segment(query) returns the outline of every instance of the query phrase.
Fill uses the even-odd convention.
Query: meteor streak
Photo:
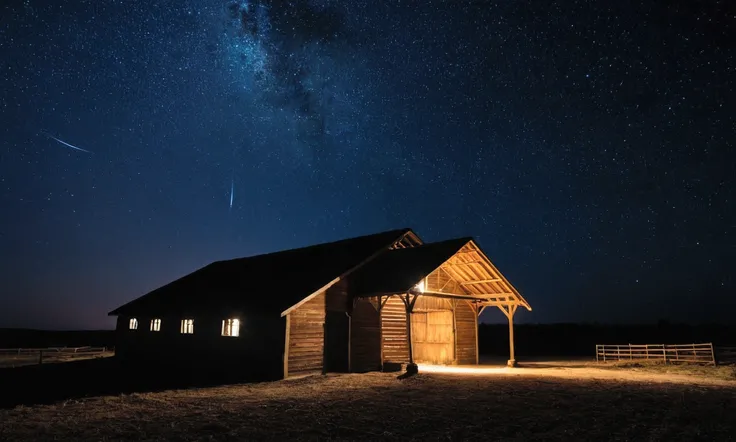
[[[73,145],[66,142],[49,134],[44,132],[45,135],[60,143],[73,149],[88,153],[93,153],[89,151]]]
[[[231,186],[230,205],[230,209],[232,209],[234,197],[234,177],[231,182]]]

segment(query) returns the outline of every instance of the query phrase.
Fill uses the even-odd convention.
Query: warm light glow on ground
[[[420,364],[418,367],[419,373],[431,373],[454,374],[506,374],[520,371],[519,369],[507,367],[472,366],[458,366],[428,365]]]

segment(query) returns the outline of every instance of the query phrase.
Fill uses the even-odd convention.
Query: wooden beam
[[[378,310],[378,322],[379,338],[380,352],[379,350],[380,356],[380,368],[382,372],[384,368],[384,352],[383,329],[383,324],[382,313],[383,307],[390,297],[391,296],[386,296],[386,299],[380,303],[380,307]]]
[[[473,315],[475,316],[475,347],[476,365],[480,364],[479,363],[479,350],[478,339],[479,329],[478,322],[479,316],[482,311],[483,310],[479,310],[476,306],[471,306],[477,314]]]
[[[502,280],[498,278],[494,278],[496,279],[490,279],[478,280],[463,282],[460,283],[461,286],[477,284],[489,283],[494,282],[501,282]]]
[[[284,357],[283,364],[283,372],[284,379],[288,378],[289,364],[289,357],[290,335],[290,314],[287,314],[285,324],[286,322],[285,339]]]
[[[480,260],[470,260],[472,261],[452,262],[448,261],[443,265],[452,266],[460,266],[465,265],[480,264],[484,262]]]
[[[510,368],[516,366],[515,354],[514,341],[514,336],[513,317],[516,311],[517,307],[516,305],[512,306],[508,305],[508,313],[507,315],[509,323],[509,346],[510,356],[509,360],[507,364]]]
[[[348,373],[352,373],[352,341],[351,343],[352,337],[352,316],[346,312],[346,315],[348,319],[348,340],[347,344],[348,348]]]
[[[405,300],[402,295],[402,300],[404,301],[406,309],[407,338],[408,342],[409,363],[414,365],[413,354],[413,350],[411,330],[411,313],[413,309],[414,303],[417,297],[416,294],[413,301],[410,302],[409,293],[405,293]]]
[[[457,351],[457,327],[456,314],[456,310],[457,300],[448,300],[452,311],[453,319],[453,361],[458,362]]]

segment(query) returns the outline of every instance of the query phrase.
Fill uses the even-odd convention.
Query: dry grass
[[[97,352],[88,354],[82,353],[67,353],[45,352],[43,356],[43,364],[54,363],[60,363],[113,356],[115,352],[109,351],[104,352]],[[19,355],[9,354],[4,354],[0,355],[0,368],[9,368],[33,365],[37,365],[39,361],[39,356],[37,352],[33,354],[23,354]]]
[[[604,368],[618,370],[624,370],[638,372],[655,373],[667,375],[685,375],[731,381],[736,381],[736,366],[731,365],[721,366],[690,364],[665,364],[661,361],[645,361],[624,361],[611,363],[599,364],[599,367]]]
[[[592,377],[581,379],[540,374],[516,375],[470,375],[423,374],[403,380],[396,379],[395,373],[359,374],[318,376],[280,382],[102,397],[47,405],[0,410],[0,440],[290,440],[408,440],[565,440],[569,439],[602,440],[730,440],[736,429],[736,384],[710,385],[658,382],[634,382]]]

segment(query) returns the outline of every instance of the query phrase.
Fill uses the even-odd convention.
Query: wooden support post
[[[390,296],[386,296],[386,300],[382,302],[382,297],[378,295],[378,310],[377,308],[378,314],[378,326],[379,334],[380,356],[380,370],[383,371],[384,369],[384,351],[383,332],[383,328],[382,315],[383,307],[388,300]]]
[[[346,312],[345,313],[348,319],[348,344],[347,342],[348,348],[348,372],[352,374],[352,319],[351,315]]]
[[[509,352],[510,356],[507,365],[510,367],[515,367],[516,365],[515,353],[514,342],[514,338],[513,317],[517,309],[517,305],[508,305],[505,309],[503,305],[498,305],[499,309],[507,316],[509,323]]]
[[[402,299],[404,301],[406,309],[407,338],[408,342],[409,366],[413,368],[407,368],[407,372],[416,368],[416,365],[413,358],[413,350],[411,330],[411,314],[413,310],[414,305],[418,297],[416,293],[412,299],[411,296],[408,292]]]
[[[516,366],[515,352],[514,343],[514,336],[513,317],[516,311],[516,305],[508,307],[510,312],[509,317],[509,338],[510,358],[507,364],[508,366],[512,367]]]
[[[283,356],[283,376],[285,380],[288,376],[289,366],[288,361],[289,363],[289,357],[290,335],[290,314],[287,314],[285,324],[285,344]]]
[[[473,308],[476,313],[474,316],[475,316],[475,355],[476,365],[480,364],[479,363],[479,354],[478,335],[479,331],[478,327],[479,327],[478,321],[480,313],[477,312],[481,309],[477,306],[471,303],[471,308]]]
[[[450,305],[452,309],[453,321],[453,360],[455,365],[457,365],[459,361],[458,362],[457,349],[457,327],[456,314],[457,300],[451,300]]]

